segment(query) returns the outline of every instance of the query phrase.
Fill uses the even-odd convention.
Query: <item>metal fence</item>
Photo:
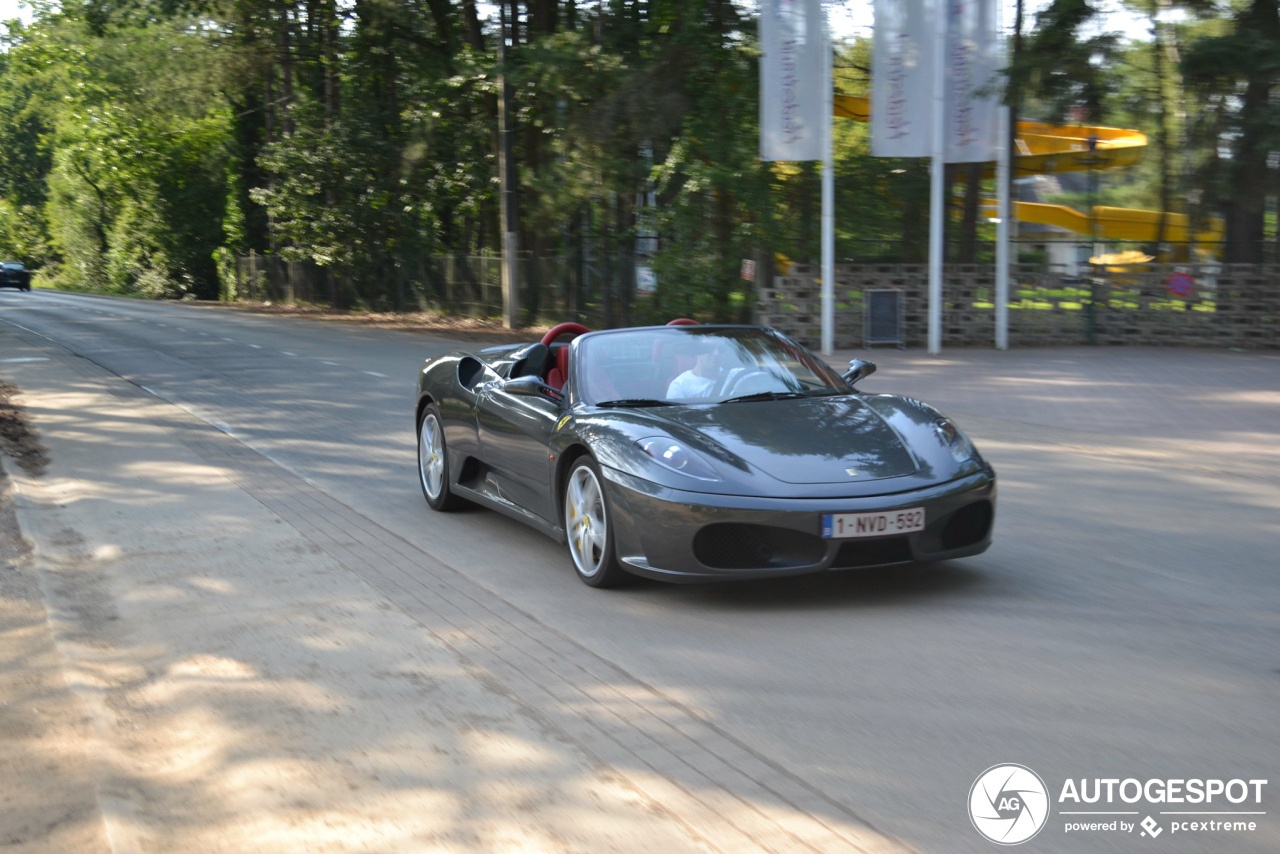
[[[253,253],[236,258],[234,281],[223,283],[224,298],[289,303],[308,303],[348,309],[358,304],[376,311],[438,311],[474,317],[497,317],[502,311],[501,258],[497,256],[427,255],[394,260],[378,271],[370,269],[357,274],[342,274],[310,262],[287,261],[277,255]],[[515,264],[521,310],[527,323],[547,318],[576,320],[590,325],[605,326],[628,321],[634,300],[636,259],[630,256],[584,254],[576,257],[534,258],[524,254]]]

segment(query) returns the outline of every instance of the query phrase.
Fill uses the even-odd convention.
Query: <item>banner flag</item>
[[[924,157],[932,155],[932,80],[936,15],[946,4],[947,24],[944,77],[946,82],[944,141],[946,162],[992,162],[996,155],[997,116],[1003,88],[1000,70],[1003,66],[995,0],[875,0],[872,103],[872,155],[882,157]]]
[[[821,0],[761,0],[760,37],[763,54],[760,61],[760,159],[766,161],[801,161],[822,159],[822,131],[825,111],[832,110],[831,91],[824,92],[825,70],[825,19]]]
[[[874,0],[873,80],[871,104],[871,152],[876,157],[926,157],[932,154],[931,122],[934,21],[938,3],[946,0]]]
[[[1003,79],[999,72],[1003,66],[997,19],[998,11],[994,0],[946,0],[948,7],[946,91],[945,161],[955,163],[995,161],[997,146],[998,112],[1003,91]]]

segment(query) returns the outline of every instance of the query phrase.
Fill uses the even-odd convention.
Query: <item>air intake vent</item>
[[[876,566],[911,561],[912,556],[906,535],[880,538],[851,540],[842,544],[832,565],[831,569],[843,569]]]
[[[709,567],[724,569],[756,569],[798,567],[820,563],[825,555],[826,548],[823,540],[815,535],[780,527],[735,523],[716,523],[701,529],[694,538],[693,546],[695,555],[700,562]]]
[[[989,534],[993,518],[993,509],[990,501],[982,500],[965,506],[953,513],[943,529],[940,539],[943,550],[959,548],[977,543],[984,539]]]

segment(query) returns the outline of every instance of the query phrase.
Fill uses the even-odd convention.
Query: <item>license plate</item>
[[[830,539],[859,538],[889,536],[923,530],[925,526],[925,511],[923,507],[915,507],[885,512],[826,514],[822,516],[822,537]]]

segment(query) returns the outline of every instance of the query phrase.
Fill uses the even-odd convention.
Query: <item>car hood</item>
[[[873,409],[852,395],[775,401],[755,401],[706,406],[678,406],[648,411],[656,418],[693,431],[758,470],[778,480],[793,484],[845,483],[914,475],[920,464],[906,447],[902,437]]]

